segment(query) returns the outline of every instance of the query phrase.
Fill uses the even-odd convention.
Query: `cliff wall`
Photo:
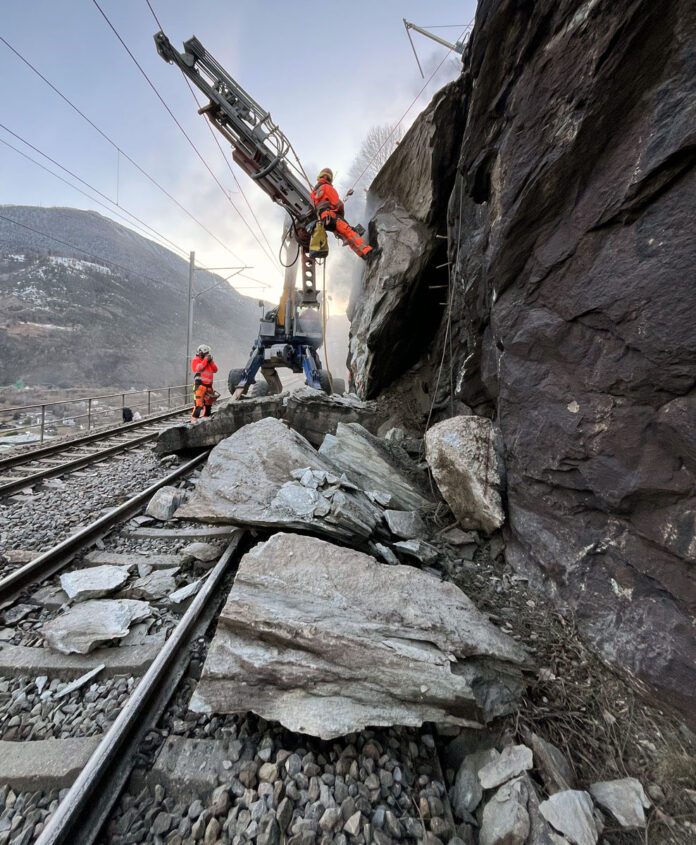
[[[370,189],[377,209],[369,230],[381,252],[369,267],[352,311],[351,367],[358,392],[370,398],[384,390],[420,392],[433,420],[462,412],[490,416],[501,435],[507,478],[506,559],[575,615],[581,630],[606,659],[653,693],[692,715],[696,710],[696,568],[696,236],[693,223],[696,146],[696,7],[685,0],[660,5],[647,0],[539,1],[481,0],[460,78],[440,92],[405,137]]]

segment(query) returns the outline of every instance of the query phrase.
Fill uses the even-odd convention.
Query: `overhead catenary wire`
[[[268,239],[264,229],[257,217],[237,177],[220,143],[218,137],[207,119],[205,123],[222,157],[250,212],[270,252],[274,252]],[[160,31],[165,31],[154,9],[150,0],[145,1]],[[184,80],[195,102],[198,109],[200,109],[200,104],[193,88],[189,80],[185,76]]]
[[[98,10],[115,36],[129,56],[189,144],[203,165],[210,174],[225,198],[237,213],[242,221],[258,244],[264,254],[273,262],[274,258],[273,253],[268,254],[264,245],[241,213],[216,175],[198,148],[162,96],[157,87],[152,81],[104,11],[99,4],[98,0],[91,0]],[[241,262],[242,259],[237,256]]]
[[[36,160],[4,139],[0,138],[1,143],[13,150],[26,159],[71,187],[124,221],[149,237],[155,236],[185,256],[189,255],[187,251],[141,219],[122,205],[118,206],[125,214],[119,213],[105,203],[91,196],[86,192],[51,170],[40,162]],[[6,131],[69,175],[115,206],[115,202],[98,189],[72,171],[62,165],[50,156],[1,123],[0,127]],[[134,224],[129,218],[133,218],[139,225]]]
[[[111,137],[98,126],[23,55],[0,34],[0,41],[28,67],[102,137],[122,156],[176,205],[195,223],[225,250],[237,260],[242,261],[241,257],[218,237],[187,208],[178,200],[157,180],[120,147]]]

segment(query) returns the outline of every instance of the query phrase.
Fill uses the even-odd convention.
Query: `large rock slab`
[[[225,403],[218,408],[213,416],[194,426],[188,425],[171,426],[159,435],[155,450],[158,455],[212,447],[231,435],[244,426],[268,417],[284,419],[290,427],[308,439],[317,448],[327,433],[335,433],[338,422],[350,423],[357,422],[374,434],[384,420],[376,403],[362,401],[355,395],[328,395],[323,392],[305,386],[289,393]]]
[[[369,537],[381,519],[381,511],[362,493],[338,482],[339,471],[313,448],[307,440],[275,418],[268,418],[244,427],[218,445],[212,452],[198,482],[195,494],[177,512],[177,517],[269,528],[291,528],[311,531],[346,540],[355,541]],[[319,471],[327,481],[319,487],[306,486],[300,481],[308,469]],[[328,483],[329,476],[338,480],[336,484]]]
[[[163,455],[191,450],[199,450],[213,447],[242,427],[267,417],[281,418],[284,414],[283,394],[239,401],[228,401],[218,406],[213,416],[193,426],[187,424],[173,426],[162,431],[159,435],[154,450],[156,454]]]
[[[131,625],[151,615],[151,608],[147,602],[125,599],[104,599],[86,601],[75,605],[43,625],[42,632],[50,648],[64,654],[86,654],[100,645],[115,639],[120,639],[126,636]]]
[[[63,590],[69,599],[79,602],[103,597],[116,591],[124,585],[129,577],[129,566],[107,565],[78,569],[60,575],[60,583]]]
[[[459,724],[480,723],[514,708],[523,687],[522,669],[528,661],[523,649],[491,624],[458,588],[409,567],[382,565],[369,556],[313,537],[279,533],[244,555],[206,660],[201,680],[190,707],[200,712],[230,713],[252,711],[296,731],[328,739],[373,725],[419,725],[425,721]]]
[[[489,535],[503,524],[505,517],[501,501],[502,469],[496,448],[496,435],[490,420],[480,416],[459,416],[441,422],[428,429],[425,436],[427,460],[439,489],[463,528],[481,531]]]
[[[376,403],[361,401],[355,394],[330,395],[306,386],[290,393],[284,401],[285,409],[284,419],[290,427],[306,437],[315,448],[320,446],[326,434],[335,434],[338,423],[358,423],[375,435],[384,420]]]
[[[406,510],[426,508],[434,504],[428,494],[422,476],[406,453],[399,447],[372,435],[360,425],[338,423],[336,434],[326,436],[319,450],[320,455],[330,461],[333,466],[346,473],[348,478],[366,491],[386,492],[391,496],[394,507]]]

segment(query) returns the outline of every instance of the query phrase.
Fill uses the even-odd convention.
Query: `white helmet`
[[[197,356],[201,357],[205,355],[210,354],[211,350],[210,346],[204,344],[200,344],[197,348],[196,352]]]

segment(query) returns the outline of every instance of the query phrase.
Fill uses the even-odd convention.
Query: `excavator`
[[[157,52],[166,62],[175,64],[210,102],[199,110],[233,147],[232,159],[287,213],[282,248],[285,268],[283,292],[278,306],[264,315],[249,358],[244,368],[230,370],[227,385],[233,400],[241,399],[251,388],[251,396],[282,392],[282,385],[277,369],[283,367],[305,375],[306,385],[331,393],[333,389],[339,391],[338,379],[332,380],[329,371],[323,368],[318,354],[323,338],[321,306],[316,285],[317,260],[325,258],[329,251],[326,233],[318,220],[308,186],[308,180],[290,142],[270,116],[227,72],[194,36],[185,42],[183,52],[177,51],[162,30],[154,36]],[[296,288],[298,267],[301,271],[301,288]],[[265,382],[255,382],[259,370]]]

